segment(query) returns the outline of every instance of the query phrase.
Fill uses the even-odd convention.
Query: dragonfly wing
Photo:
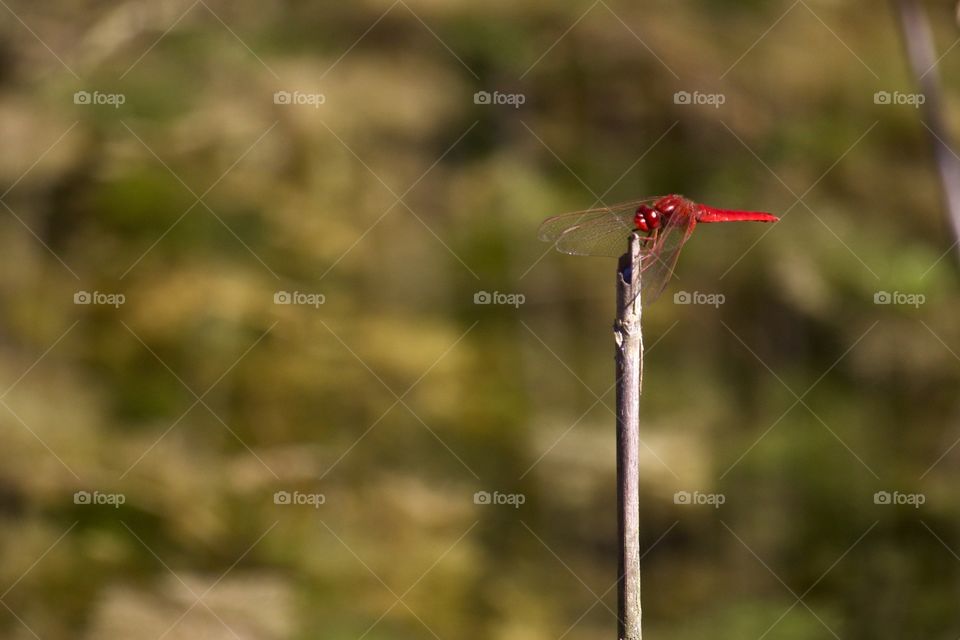
[[[689,238],[696,224],[692,202],[691,206],[678,209],[668,222],[660,229],[642,258],[642,276],[641,291],[643,304],[648,305],[655,301],[672,280],[681,249]]]
[[[559,251],[573,255],[620,256],[626,251],[626,240],[630,233],[636,230],[634,216],[638,206],[656,199],[644,199],[601,208],[564,214],[547,219],[540,227],[538,236],[541,240],[553,243]]]
[[[627,239],[630,233],[636,229],[631,219],[627,220],[612,215],[602,219],[586,224],[577,225],[568,229],[562,233],[555,243],[556,248],[562,252],[574,255],[603,256],[614,257],[622,255],[627,250]]]

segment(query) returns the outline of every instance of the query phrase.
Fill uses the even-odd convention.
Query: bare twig
[[[953,228],[955,239],[960,243],[960,160],[952,149],[943,108],[943,100],[932,33],[929,23],[923,9],[917,0],[894,0],[899,16],[904,36],[907,55],[911,69],[921,92],[925,97],[922,109],[924,124],[929,132],[939,173],[949,217]]]
[[[622,640],[641,640],[641,628],[639,541],[639,401],[642,382],[642,364],[643,350],[641,324],[640,267],[640,241],[636,234],[631,234],[628,245],[628,252],[620,258],[617,276],[617,312],[614,330],[616,346],[617,406],[617,451],[619,566],[620,574],[618,608],[619,620],[618,637]]]

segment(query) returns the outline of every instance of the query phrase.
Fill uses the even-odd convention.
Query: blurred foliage
[[[611,637],[617,623],[612,352],[613,262],[560,256],[535,241],[537,223],[548,214],[673,191],[713,204],[778,212],[780,224],[701,227],[690,241],[671,289],[646,312],[642,485],[645,627],[651,638],[955,638],[960,542],[956,488],[960,334],[957,265],[919,112],[909,106],[875,105],[875,91],[911,92],[895,23],[884,3],[670,1],[537,4],[533,2],[167,3],[16,2],[0,25],[0,256],[3,447],[0,452],[2,635],[9,638],[566,638]],[[929,1],[950,106],[959,103],[951,3]],[[675,291],[723,293],[719,308],[670,304]],[[724,494],[721,507],[675,504],[676,491]],[[922,507],[874,504],[877,491],[923,494]],[[477,491],[524,495],[520,507],[474,504]],[[477,91],[523,94],[521,106],[475,104]],[[722,106],[676,104],[677,91],[723,94]],[[524,295],[521,306],[473,304],[479,291]],[[323,105],[276,104],[276,91],[323,94]],[[924,295],[922,306],[874,304],[881,291]],[[80,291],[124,295],[120,306],[74,304]],[[323,305],[274,304],[282,291],[324,295]],[[324,495],[323,505],[275,504],[275,492]],[[77,92],[123,95],[123,105],[75,103]],[[76,504],[77,491],[123,496],[123,504]]]

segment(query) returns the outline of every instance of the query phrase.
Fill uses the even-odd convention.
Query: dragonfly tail
[[[702,206],[697,218],[697,222],[704,223],[745,221],[764,222],[777,222],[780,218],[766,212],[748,211],[728,210]]]

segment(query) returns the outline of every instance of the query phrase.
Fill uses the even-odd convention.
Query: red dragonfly
[[[671,278],[681,249],[698,223],[731,222],[740,221],[775,222],[780,219],[770,213],[720,209],[696,203],[678,194],[639,200],[606,207],[564,214],[549,218],[542,223],[539,230],[539,239],[553,244],[559,251],[574,255],[619,256],[625,253],[627,235],[637,232],[641,240],[641,261],[643,302],[648,305],[659,296]]]

